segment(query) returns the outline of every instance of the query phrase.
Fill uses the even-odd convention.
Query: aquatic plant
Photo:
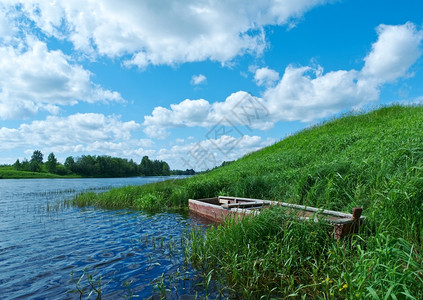
[[[225,224],[207,230],[206,234],[199,234],[193,231],[187,242],[186,259],[202,272],[213,272],[215,278],[223,278],[239,297],[247,299],[291,297],[304,297],[331,299],[344,298],[382,298],[386,299],[400,295],[405,298],[418,299],[422,297],[423,277],[422,256],[413,244],[401,238],[395,238],[387,233],[380,232],[372,237],[363,232],[343,241],[334,240],[329,233],[325,223],[301,222],[289,217],[278,209],[267,209],[257,216],[244,218],[240,223],[229,219]]]
[[[83,194],[74,199],[74,204],[113,208],[126,207],[141,209],[172,207],[186,207],[188,198],[214,197],[221,195],[277,200],[348,212],[355,206],[362,206],[367,219],[364,230],[347,241],[335,241],[327,238],[318,224],[298,223],[291,220],[283,221],[271,212],[260,217],[234,224],[229,223],[203,234],[192,233],[192,239],[186,244],[189,248],[187,260],[207,274],[212,271],[213,276],[226,278],[230,288],[246,298],[255,298],[261,295],[280,297],[363,298],[400,298],[423,299],[423,278],[422,255],[423,231],[423,106],[390,106],[367,113],[351,113],[304,130],[262,150],[249,154],[235,162],[204,174],[181,180],[176,180],[138,187],[129,187],[100,194]],[[228,236],[225,241],[220,236]]]
[[[90,273],[87,268],[84,268],[81,275],[77,278],[73,277],[75,276],[74,272],[71,273],[71,280],[75,285],[75,289],[69,291],[69,293],[78,293],[80,299],[83,299],[83,296],[86,295],[85,299],[89,299],[94,294],[97,300],[101,300],[102,292],[102,277],[99,275],[95,276]],[[84,278],[86,278],[87,284],[84,284]]]

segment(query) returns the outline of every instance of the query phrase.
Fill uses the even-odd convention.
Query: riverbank
[[[352,114],[300,132],[274,145],[248,155],[237,161],[208,173],[181,180],[174,180],[141,187],[128,187],[101,194],[84,194],[74,198],[73,205],[112,208],[126,207],[140,209],[167,207],[186,207],[189,198],[203,198],[223,195],[276,200],[347,212],[356,206],[362,206],[367,220],[363,230],[347,241],[334,241],[319,229],[319,224],[297,223],[269,212],[258,217],[208,230],[205,235],[193,232],[186,246],[187,260],[206,274],[224,280],[233,293],[243,298],[270,297],[309,297],[330,299],[341,298],[400,298],[423,299],[423,257],[422,253],[423,231],[423,106],[410,107],[391,106],[364,114]]]
[[[15,170],[13,166],[0,166],[0,179],[48,179],[59,178],[63,179],[70,178],[68,179],[77,178],[124,178],[128,176],[122,177],[118,177],[96,176],[84,176],[76,174],[60,175],[52,173],[44,172],[35,172]],[[171,177],[176,176],[185,177],[189,175],[169,175],[166,177]],[[155,177],[153,176],[130,176],[133,177]]]
[[[16,170],[11,166],[0,166],[0,179],[31,179],[42,178],[46,179],[53,178],[81,178],[81,176],[75,175],[59,175],[51,173],[43,172],[38,172],[20,171]]]

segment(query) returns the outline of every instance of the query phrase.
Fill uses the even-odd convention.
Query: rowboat
[[[357,232],[358,228],[365,218],[362,214],[362,207],[354,207],[351,214],[335,211],[306,206],[275,201],[258,199],[236,197],[220,196],[215,198],[193,199],[189,199],[189,209],[194,213],[213,221],[223,223],[227,217],[241,218],[247,215],[253,215],[258,214],[264,209],[274,206],[282,206],[287,208],[287,212],[294,216],[300,220],[315,220],[313,221],[323,220],[327,221],[333,228],[333,232],[334,238],[339,239]]]

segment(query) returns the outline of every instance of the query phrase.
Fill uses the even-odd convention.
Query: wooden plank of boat
[[[250,214],[251,211],[245,209],[237,208],[226,208],[222,207],[221,203],[219,203],[219,198],[208,198],[204,199],[200,199],[196,200],[192,199],[189,199],[189,209],[193,212],[215,222],[224,222],[227,217],[240,216],[247,215],[245,214]]]
[[[270,203],[252,202],[246,202],[242,203],[233,203],[223,204],[220,206],[227,209],[234,208],[247,208],[256,207],[254,208],[268,206],[270,205]]]
[[[362,208],[358,207],[353,209],[353,213],[351,214],[294,204],[267,200],[236,197],[220,196],[216,198],[194,199],[189,199],[189,210],[215,222],[222,222],[228,217],[234,217],[238,218],[246,215],[257,214],[264,208],[277,205],[287,207],[289,213],[291,213],[301,220],[308,220],[312,219],[316,221],[320,219],[324,219],[333,226],[334,230],[333,234],[336,239],[340,239],[352,233],[355,233],[365,217],[361,216]]]

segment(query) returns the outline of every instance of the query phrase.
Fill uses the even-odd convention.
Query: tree
[[[43,155],[41,151],[37,150],[35,150],[32,155],[31,157],[30,164],[30,171],[35,172],[41,172],[42,168],[41,168],[43,161]]]
[[[143,175],[148,176],[152,176],[153,174],[153,163],[149,158],[148,156],[144,156],[140,164],[140,173]]]
[[[57,169],[57,160],[54,154],[55,153],[50,153],[48,157],[48,159],[46,163],[45,164],[47,171],[51,173],[56,173]]]
[[[18,158],[15,163],[13,165],[14,169],[17,170],[21,170],[22,166]]]
[[[71,156],[70,156],[66,158],[64,165],[66,169],[70,172],[74,172],[75,170],[75,161],[73,157]]]
[[[166,162],[158,160],[154,160],[154,161],[150,160],[148,156],[144,156],[140,164],[139,171],[141,175],[148,176],[166,176],[170,175],[170,170],[169,166]]]
[[[25,171],[29,171],[31,170],[29,161],[26,158],[22,161],[21,166],[21,170]]]
[[[79,174],[83,176],[93,176],[99,173],[97,172],[96,171],[96,158],[90,155],[82,155],[81,157],[77,158],[77,160],[75,163],[75,173]]]
[[[42,171],[41,164],[40,164],[35,160],[31,160],[29,163],[29,170],[32,172],[40,172]]]
[[[33,163],[31,162],[36,162],[38,164],[42,164],[43,162],[43,155],[41,151],[37,150],[35,150],[32,155],[31,158],[30,162]]]
[[[162,175],[165,176],[169,176],[170,174],[170,169],[169,165],[165,162],[162,162]]]

